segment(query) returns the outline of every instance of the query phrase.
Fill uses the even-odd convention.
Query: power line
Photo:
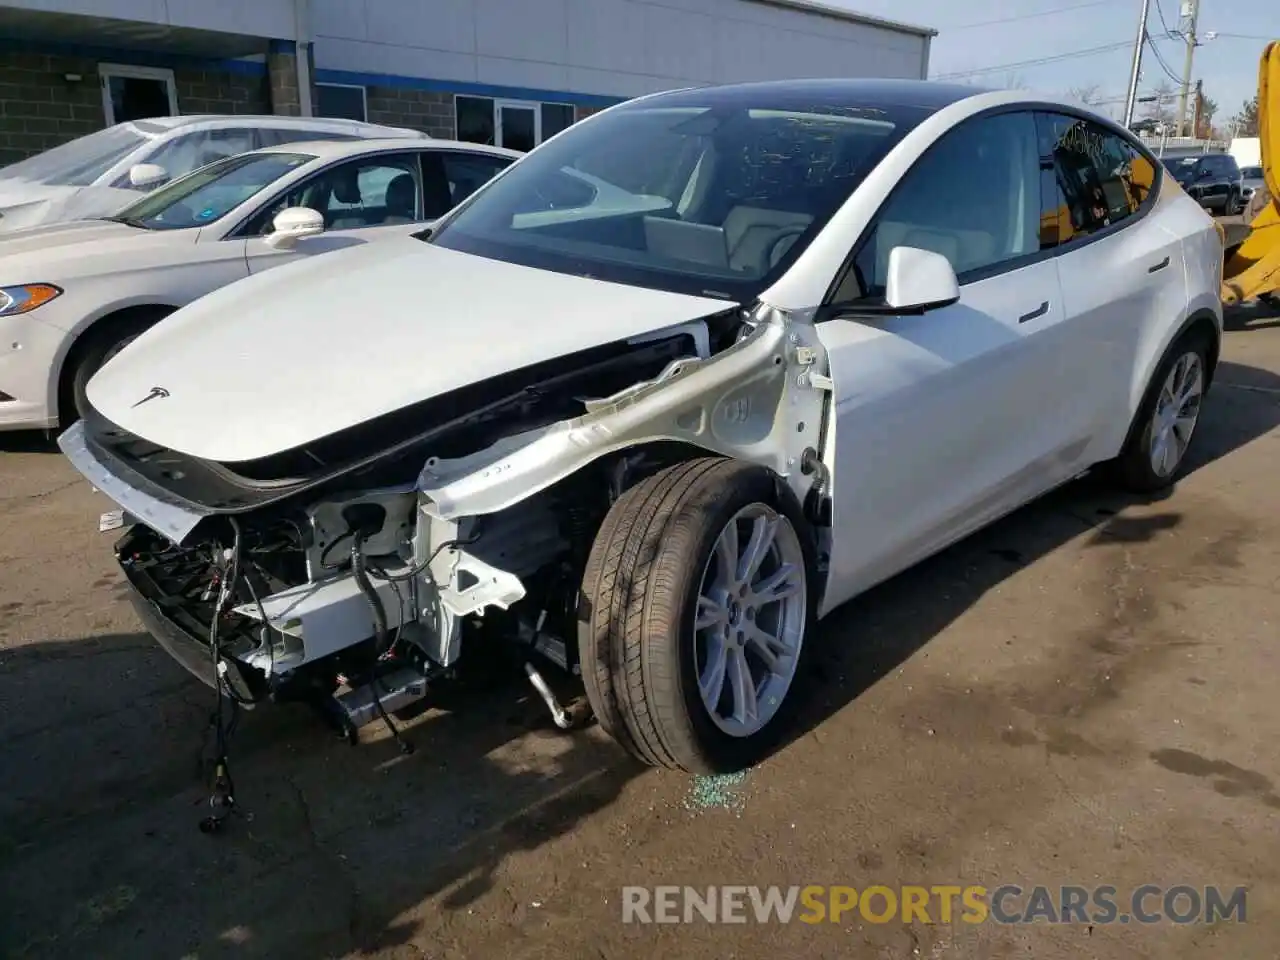
[[[1251,40],[1270,41],[1276,39],[1273,37],[1234,33],[1227,33],[1212,31],[1214,38],[1244,39]]]
[[[1090,2],[1056,8],[1032,13],[1003,17],[956,26],[940,28],[945,32],[949,32],[1014,22],[1054,15],[1099,6],[1110,6],[1114,4],[1114,0],[1090,0]]]
[[[1159,65],[1167,76],[1176,84],[1181,85],[1183,80],[1175,74],[1163,58],[1151,37],[1148,33],[1146,41]]]
[[[1156,0],[1156,9],[1165,32],[1166,37],[1174,38],[1180,35],[1170,29],[1162,9],[1162,0]]]
[[[1102,54],[1129,47],[1130,43],[1126,41],[1103,45],[1051,56],[964,71],[938,75],[935,79],[942,80],[959,78],[1014,69],[1037,66],[1078,58]]]

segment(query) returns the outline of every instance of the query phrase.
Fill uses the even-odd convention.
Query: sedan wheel
[[[785,716],[799,699],[812,601],[810,579],[814,554],[810,531],[795,500],[765,468],[727,459],[703,458],[673,466],[634,486],[614,504],[596,536],[583,578],[584,614],[579,625],[579,656],[587,695],[603,729],[648,764],[704,773],[742,770],[766,756],[786,730]]]

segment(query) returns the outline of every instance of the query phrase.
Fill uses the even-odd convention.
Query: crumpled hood
[[[108,419],[146,440],[191,455],[226,462],[250,460],[287,450],[449,391],[559,356],[655,331],[724,310],[727,302],[554,273],[448,250],[407,237],[379,241],[279,267],[215,291],[163,320],[110,360],[87,385],[88,401]]]
[[[84,187],[49,185],[0,176],[0,235],[17,229],[84,218],[111,215],[140,196],[138,192],[126,189],[102,186],[88,186]]]

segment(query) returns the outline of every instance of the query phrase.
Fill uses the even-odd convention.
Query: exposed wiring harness
[[[228,761],[229,741],[238,720],[238,706],[244,701],[231,686],[223,682],[224,668],[218,634],[220,618],[233,595],[240,573],[240,560],[242,541],[241,529],[235,518],[230,517],[234,536],[230,556],[219,579],[218,590],[210,620],[209,643],[215,687],[215,708],[211,723],[215,731],[216,755],[209,802],[213,812],[199,823],[201,832],[210,833],[218,832],[235,810],[234,786]],[[232,718],[229,724],[224,720],[224,696],[231,701]]]
[[[385,608],[369,578],[363,548],[366,535],[363,530],[354,530],[349,555],[354,580],[369,604],[373,615],[375,634],[375,656],[370,672],[370,683],[373,688],[372,697],[376,710],[404,755],[413,753],[413,747],[401,735],[382,702],[379,669],[384,657],[391,653],[395,645],[395,640],[389,640],[389,626]],[[396,640],[399,636],[399,625],[403,617],[403,603],[398,619]]]

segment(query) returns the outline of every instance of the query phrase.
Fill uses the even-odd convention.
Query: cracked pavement
[[[1280,779],[1277,629],[1280,624],[1280,317],[1249,309],[1235,312],[1194,450],[1195,469],[1170,496],[1139,504],[1087,479],[1063,489],[839,610],[823,626],[813,694],[791,744],[739,782],[716,786],[635,767],[595,730],[561,735],[521,682],[454,694],[404,724],[417,752],[403,758],[376,724],[356,750],[335,741],[304,710],[256,710],[242,716],[231,754],[241,816],[216,838],[198,833],[208,794],[199,779],[212,698],[140,632],[95,520],[106,505],[38,438],[0,436],[0,707],[0,957],[454,957],[809,956],[1006,958],[1273,957],[1280,938]],[[1121,926],[871,924],[854,915],[821,926],[628,926],[620,923],[621,886],[738,884],[1111,884],[1123,891],[1145,883],[1249,886],[1247,924]]]

